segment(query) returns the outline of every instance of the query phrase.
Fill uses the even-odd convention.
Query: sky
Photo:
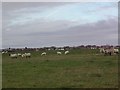
[[[2,8],[1,10],[2,6],[2,3],[0,1],[0,48],[2,48]]]
[[[77,3],[71,2],[3,2],[2,5],[2,47],[5,48],[11,47],[15,48],[28,47],[37,47],[58,46],[69,46],[90,45],[104,45],[108,44],[113,45],[117,45],[118,43],[118,3],[116,2],[75,2]]]

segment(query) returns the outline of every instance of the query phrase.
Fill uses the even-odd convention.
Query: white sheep
[[[104,55],[111,55],[118,54],[119,53],[119,49],[116,49],[112,47],[113,48],[106,48],[108,49],[100,48],[100,53],[104,53]]]
[[[100,53],[105,53],[105,49],[104,48],[100,48]]]
[[[69,51],[65,51],[65,55],[70,53],[69,52]]]
[[[29,57],[30,58],[31,57],[31,53],[25,53],[20,56],[28,58]]]
[[[30,58],[31,57],[31,53],[24,53],[26,54],[26,58],[29,57]]]
[[[16,55],[20,56],[23,54],[19,53]]]
[[[13,58],[17,58],[17,54],[10,54],[10,57]]]
[[[25,54],[22,54],[21,57],[25,57]]]
[[[6,52],[2,51],[2,55],[3,54]]]
[[[119,53],[119,49],[114,49],[114,53]]]
[[[2,51],[2,54],[8,53],[8,51]]]
[[[46,52],[42,52],[44,53],[41,53],[41,56],[46,55]]]
[[[114,49],[113,48],[103,49],[105,48],[100,48],[100,53],[103,53],[105,55],[113,55],[114,53]]]
[[[57,55],[61,55],[63,53],[58,51],[57,54]]]

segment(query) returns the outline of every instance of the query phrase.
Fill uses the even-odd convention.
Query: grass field
[[[98,50],[80,49],[76,50],[71,50],[69,55],[56,55],[56,51],[48,51],[46,56],[40,56],[41,52],[30,52],[32,53],[32,57],[29,59],[22,58],[20,57],[16,59],[12,59],[7,55],[9,54],[3,54],[2,57],[2,76],[3,82],[2,80],[3,88],[117,88],[118,86],[118,57],[117,55],[109,56],[100,55]]]

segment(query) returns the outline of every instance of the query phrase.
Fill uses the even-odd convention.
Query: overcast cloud
[[[103,45],[108,44],[113,45],[117,45],[118,43],[118,12],[117,1],[116,3],[110,2],[99,2],[93,3],[95,2],[87,3],[68,3],[62,2],[64,3],[44,2],[16,2],[18,3],[12,2],[4,2],[3,5],[3,48],[14,47],[35,47],[56,46],[63,46],[70,45],[68,46],[86,45],[90,44]]]
[[[0,48],[2,48],[2,9],[0,9]],[[0,1],[0,8],[2,8],[2,3]]]

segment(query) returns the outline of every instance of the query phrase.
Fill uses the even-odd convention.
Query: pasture
[[[31,52],[31,58],[24,58],[18,57],[16,60],[15,58],[13,59],[9,57],[9,53],[5,54],[2,55],[2,82],[3,88],[117,88],[118,86],[118,55],[108,56],[101,55],[97,49],[93,50],[89,49],[77,49],[75,50],[70,50],[70,53],[67,55],[61,54],[63,55],[57,55],[56,52],[58,51],[47,51],[46,50],[47,54],[46,56],[41,56],[41,51],[35,52],[37,51]]]

